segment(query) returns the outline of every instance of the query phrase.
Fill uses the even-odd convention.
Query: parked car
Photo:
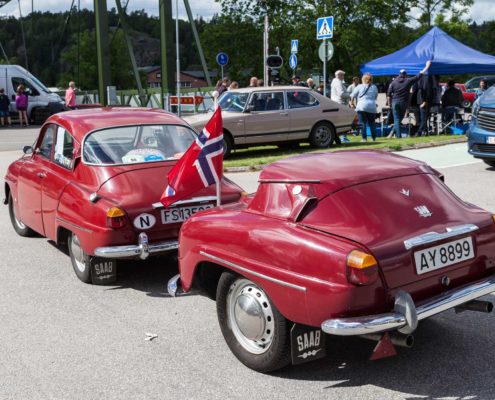
[[[219,104],[222,109],[224,132],[224,157],[228,157],[233,148],[247,147],[262,144],[285,144],[309,141],[312,146],[319,148],[329,147],[334,143],[337,135],[349,131],[356,115],[355,111],[346,106],[338,104],[308,88],[292,86],[247,88],[224,92],[219,99]],[[189,116],[184,118],[193,128],[199,131],[211,117],[211,113]]]
[[[476,101],[473,107],[471,122],[467,133],[468,139],[468,150],[471,155],[482,160],[491,167],[495,167],[495,87],[491,87]]]
[[[442,175],[424,163],[389,153],[363,150],[304,155],[275,162],[261,172],[257,193],[233,204],[201,212],[191,217],[181,228],[179,254],[180,274],[169,281],[168,290],[172,296],[196,290],[215,299],[220,327],[229,348],[242,363],[258,371],[268,371],[320,357],[324,354],[324,335],[363,336],[393,346],[390,342],[407,346],[412,344],[412,335],[420,321],[448,309],[490,311],[492,304],[475,299],[495,290],[495,217],[487,211],[459,199],[444,183]],[[232,226],[243,227],[233,233]]]
[[[457,83],[456,82],[455,87],[462,91],[463,96],[463,100],[464,98],[462,105],[463,108],[470,108],[474,102],[476,97],[476,93],[473,91],[467,91],[464,84]],[[442,91],[442,95],[446,88],[446,84],[445,83],[441,83]]]
[[[474,91],[479,88],[479,84],[481,80],[485,80],[487,84],[487,87],[490,87],[495,84],[495,75],[486,75],[484,76],[480,76],[474,77],[465,82],[465,86],[466,90],[470,91]]]
[[[24,156],[10,165],[5,178],[5,202],[8,206],[13,227],[20,236],[30,236],[35,232],[59,244],[67,244],[72,264],[77,277],[84,282],[102,283],[115,279],[117,259],[136,258],[144,259],[149,256],[177,250],[177,237],[182,222],[197,211],[213,207],[215,203],[215,187],[204,189],[192,198],[178,202],[172,207],[165,209],[159,201],[167,183],[167,173],[196,138],[196,133],[180,118],[160,110],[133,108],[101,108],[65,112],[51,116],[42,127],[35,144],[24,148]],[[238,201],[242,189],[224,178],[222,185],[223,202]]]

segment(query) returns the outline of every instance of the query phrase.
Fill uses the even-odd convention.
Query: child
[[[27,114],[28,98],[26,94],[24,92],[24,87],[22,84],[17,87],[16,103],[16,107],[18,111],[19,115],[19,120],[21,128],[23,125],[23,117],[25,122],[25,126],[29,126]]]
[[[0,117],[1,125],[4,126],[5,124],[5,120],[7,120],[8,125],[11,126],[11,121],[9,109],[10,103],[8,96],[4,94],[4,89],[0,87]]]

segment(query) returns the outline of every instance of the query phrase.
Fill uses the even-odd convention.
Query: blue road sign
[[[333,36],[333,16],[329,16],[327,17],[319,18],[317,21],[317,39],[323,39],[332,38]]]
[[[295,54],[291,54],[290,58],[289,59],[289,65],[292,70],[296,69],[297,65],[297,56]]]
[[[295,54],[298,53],[298,40],[291,40],[291,53]]]
[[[216,59],[217,63],[221,66],[225,66],[228,62],[229,58],[227,54],[222,52],[221,52],[217,54]]]

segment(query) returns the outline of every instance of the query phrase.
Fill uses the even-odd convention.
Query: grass
[[[306,143],[302,143],[299,147],[293,148],[279,148],[276,146],[259,146],[236,150],[231,155],[227,160],[224,160],[224,167],[228,168],[237,167],[248,167],[255,168],[261,165],[268,164],[280,159],[299,154],[321,152],[331,152],[339,150],[372,149],[384,149],[388,151],[396,151],[416,148],[417,147],[426,147],[452,140],[465,141],[465,136],[440,135],[436,135],[424,137],[396,139],[379,138],[373,143],[370,139],[365,143],[360,143],[361,137],[347,135],[351,142],[325,149],[315,149],[311,147]]]

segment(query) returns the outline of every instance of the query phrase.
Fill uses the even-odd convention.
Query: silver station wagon
[[[296,86],[276,86],[272,87],[245,88],[224,92],[219,99],[219,104],[222,109],[224,132],[224,156],[228,157],[232,149],[262,144],[273,144],[282,145],[307,141],[316,148],[325,148],[331,146],[335,141],[338,135],[349,131],[356,115],[355,111],[347,106],[338,104],[308,88]],[[184,118],[198,133],[210,118],[212,113],[189,116]]]

